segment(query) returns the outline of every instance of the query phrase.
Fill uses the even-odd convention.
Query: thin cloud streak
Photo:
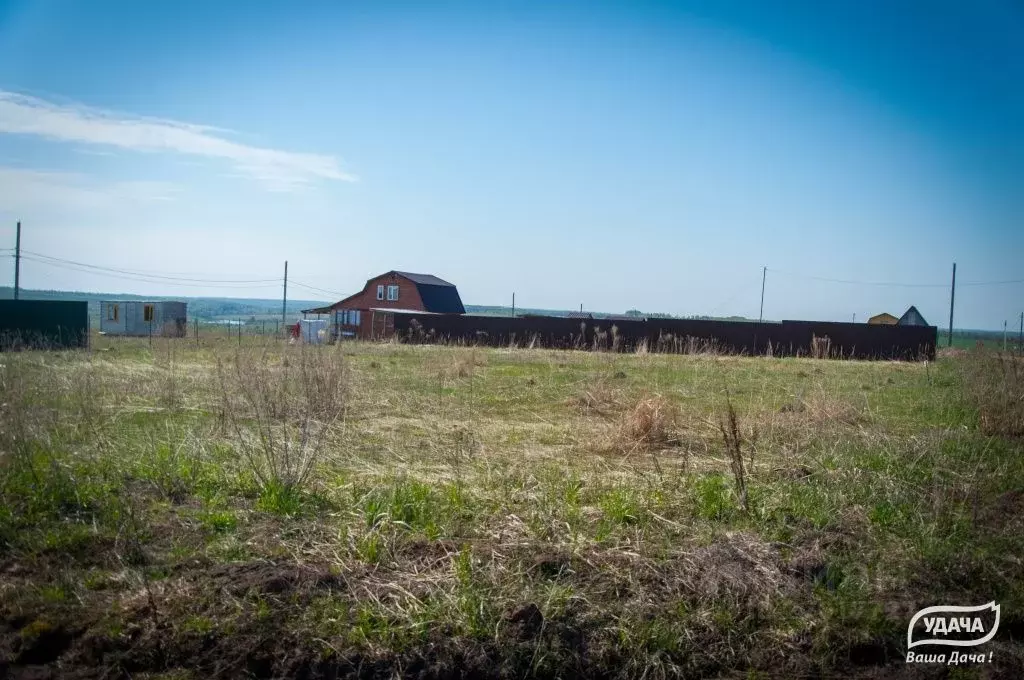
[[[88,176],[76,173],[52,172],[0,166],[0,208],[15,214],[38,215],[51,214],[55,209],[64,208],[81,211],[107,210],[126,207],[152,201],[172,201],[180,191],[180,187],[166,182],[140,180],[113,182],[100,182]]]
[[[335,157],[318,154],[295,153],[240,144],[216,135],[217,129],[173,121],[138,117],[90,108],[79,105],[58,105],[38,98],[0,90],[0,133],[36,136],[64,142],[93,144],[145,152],[168,152],[226,160],[239,172],[258,181],[271,191],[289,191],[317,180],[357,181],[355,176],[342,170]]]

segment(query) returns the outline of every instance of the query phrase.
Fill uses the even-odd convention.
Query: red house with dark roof
[[[302,313],[329,314],[337,335],[369,339],[389,336],[393,331],[393,316],[387,312],[402,311],[412,311],[433,314],[465,314],[465,309],[455,285],[433,275],[396,271],[391,271],[369,279],[361,291],[327,307],[304,310]]]

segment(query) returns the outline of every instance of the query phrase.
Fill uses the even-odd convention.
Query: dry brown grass
[[[987,434],[1017,437],[1024,437],[1024,361],[1020,356],[982,350],[974,350],[963,364],[964,388],[967,396],[977,409],[980,429]]]
[[[830,357],[831,347],[831,343],[830,338],[826,337],[813,336],[810,351],[810,357],[817,359],[826,359]]]
[[[863,425],[870,420],[865,408],[861,408],[846,400],[821,388],[813,390],[808,394],[799,396],[793,400],[786,403],[779,409],[780,413],[788,416],[790,421],[816,426],[835,424],[851,426]]]
[[[601,375],[596,378],[587,382],[582,386],[577,395],[570,400],[570,405],[575,407],[584,415],[597,415],[607,418],[622,408],[623,395],[607,375]]]
[[[486,356],[481,352],[472,350],[468,352],[459,352],[452,354],[447,362],[443,363],[439,372],[439,377],[445,381],[469,378],[474,375],[477,367],[486,366],[487,364]]]
[[[703,598],[719,602],[727,601],[739,607],[767,610],[771,602],[792,587],[781,570],[782,561],[777,549],[762,538],[752,533],[738,531],[725,533],[720,539],[689,554],[686,560],[689,568],[684,571],[692,582],[692,589]]]
[[[658,393],[640,398],[622,414],[618,422],[616,437],[619,447],[626,451],[659,449],[674,445],[679,441],[678,430],[681,414],[678,406]]]

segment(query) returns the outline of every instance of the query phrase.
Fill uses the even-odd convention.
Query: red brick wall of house
[[[394,274],[385,274],[369,280],[365,286],[362,292],[334,306],[334,309],[356,309],[361,310],[358,338],[370,338],[372,334],[372,315],[369,308],[384,308],[418,310],[424,311],[424,305],[417,288],[413,282],[401,276]],[[387,301],[386,285],[399,285],[399,291],[398,301]],[[385,285],[384,300],[377,300],[377,285]]]

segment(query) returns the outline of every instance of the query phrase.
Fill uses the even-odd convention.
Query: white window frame
[[[384,284],[378,284],[377,289],[377,300],[384,300],[384,294],[385,288]]]
[[[344,326],[358,326],[360,323],[360,310],[354,309],[344,309],[338,311],[337,324]]]
[[[399,285],[395,284],[392,284],[387,286],[387,301],[398,301],[399,297]]]

